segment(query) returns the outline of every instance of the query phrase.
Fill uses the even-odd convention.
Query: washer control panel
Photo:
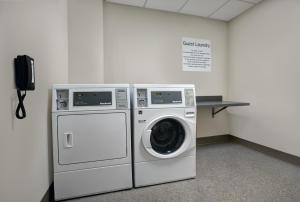
[[[180,91],[151,91],[151,104],[175,104],[182,103],[182,92]]]
[[[185,98],[185,105],[188,107],[194,107],[195,105],[195,99],[194,90],[192,89],[188,89],[188,88],[184,90]]]
[[[160,86],[161,85],[149,84],[135,84],[132,88],[132,93],[134,102],[133,103],[133,108],[187,108],[187,107],[191,108],[196,106],[195,94],[195,90],[194,85],[168,85],[168,84]]]
[[[148,89],[137,89],[137,106],[140,107],[147,107],[148,105],[147,90]]]

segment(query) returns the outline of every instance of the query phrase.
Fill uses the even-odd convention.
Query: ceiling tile
[[[146,7],[147,8],[163,10],[170,11],[177,11],[184,5],[187,0],[147,0]]]
[[[206,17],[208,16],[223,5],[227,2],[229,1],[227,0],[189,0],[187,3],[180,12],[183,13],[188,14],[201,16]]]
[[[210,18],[222,20],[228,21],[239,15],[251,7],[255,5],[253,4],[242,1],[236,0],[232,0],[230,1],[217,11],[217,12],[210,16]]]
[[[124,4],[134,6],[143,7],[145,3],[146,0],[107,0],[105,1],[113,3]]]

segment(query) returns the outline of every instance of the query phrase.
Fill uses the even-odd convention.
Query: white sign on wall
[[[197,39],[184,37],[183,39],[182,37],[182,55],[183,71],[195,71],[210,72],[211,70],[212,59],[211,52],[211,44],[210,40]]]

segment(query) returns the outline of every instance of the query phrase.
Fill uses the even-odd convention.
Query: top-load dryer
[[[58,200],[124,189],[132,188],[131,144],[130,113],[130,98],[129,85],[113,85],[101,84],[99,85],[53,85],[53,92],[52,120],[53,134],[53,148],[54,180],[55,200]]]
[[[134,186],[137,187],[167,182],[191,178],[196,177],[196,116],[195,93],[194,85],[169,85],[137,84],[132,86],[132,104],[133,126],[133,154]]]

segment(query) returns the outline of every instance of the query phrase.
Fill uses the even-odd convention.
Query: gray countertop
[[[222,107],[242,106],[248,106],[251,104],[247,102],[227,101],[223,101],[223,97],[221,96],[196,96],[196,101],[197,107],[204,108]]]
[[[248,106],[251,104],[246,102],[241,102],[225,101],[199,101],[201,102],[196,102],[198,108],[199,107],[203,108],[218,107],[224,107],[228,106],[226,107],[233,106]]]

